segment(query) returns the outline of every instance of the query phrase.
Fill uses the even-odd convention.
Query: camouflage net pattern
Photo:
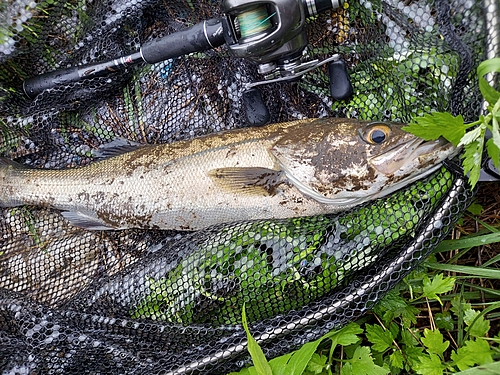
[[[88,231],[70,225],[57,210],[28,206],[0,209],[0,369],[4,374],[44,373],[145,373],[150,374],[225,373],[249,364],[245,333],[241,325],[241,311],[244,303],[251,331],[269,358],[284,354],[364,314],[388,291],[426,257],[448,233],[468,205],[473,195],[460,173],[445,167],[430,176],[384,198],[338,214],[281,220],[228,223],[191,233],[154,230]],[[224,47],[149,65],[145,64],[46,91],[32,101],[23,94],[23,79],[60,68],[98,62],[137,51],[142,44],[221,14],[220,2],[204,0],[159,1],[153,0],[6,0],[0,7],[0,155],[34,168],[72,168],[93,163],[98,147],[120,137],[139,143],[167,143],[245,126],[242,94],[245,84],[261,79],[253,62],[232,57]],[[338,52],[346,62],[355,93],[348,100],[336,101],[331,98],[326,67],[305,74],[299,82],[262,85],[263,96],[273,123],[309,117],[348,117],[384,121],[408,122],[412,116],[433,111],[449,111],[471,121],[479,116],[482,106],[474,69],[497,48],[498,30],[489,30],[492,20],[486,4],[468,0],[440,1],[350,0],[340,9],[325,12],[308,20],[308,57],[324,59]]]

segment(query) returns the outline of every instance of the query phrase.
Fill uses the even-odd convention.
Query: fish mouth
[[[383,197],[431,174],[440,168],[444,160],[455,156],[460,152],[460,148],[457,148],[443,138],[431,141],[426,141],[420,138],[416,138],[402,145],[396,147],[383,154],[369,160],[369,163],[380,172],[385,174],[389,177],[396,176],[399,181],[395,182],[386,188],[371,196],[370,199],[379,198]],[[391,164],[391,157],[393,159]]]
[[[442,162],[442,161],[455,155],[458,150],[449,142],[442,137],[437,140],[427,141],[418,137],[399,145],[381,154],[369,159],[368,163],[379,172],[387,176],[395,175],[397,172],[404,174],[405,169],[418,174]]]

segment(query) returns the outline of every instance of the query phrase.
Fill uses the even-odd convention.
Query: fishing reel
[[[255,87],[264,84],[285,81],[294,81],[299,79],[303,74],[324,64],[329,63],[330,89],[332,97],[337,100],[345,99],[352,94],[352,88],[344,61],[337,55],[321,62],[317,60],[309,61],[304,61],[304,51],[308,43],[306,28],[306,19],[329,9],[335,9],[343,6],[344,0],[223,0],[222,9],[226,16],[223,20],[226,43],[231,54],[236,57],[249,59],[258,64],[257,72],[263,75],[264,80],[247,84],[243,93],[243,101],[246,112],[247,122],[251,125],[262,125],[270,121],[270,115],[264,103],[261,92]]]
[[[231,53],[234,57],[248,58],[259,64],[258,71],[268,79],[293,75],[298,71],[308,68],[311,64],[301,63],[302,53],[308,43],[305,26],[306,18],[314,16],[325,10],[339,8],[345,0],[259,0],[255,1],[241,0],[223,0],[222,9],[226,15],[225,22],[226,42]]]

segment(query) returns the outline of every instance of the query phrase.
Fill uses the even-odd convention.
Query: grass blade
[[[455,250],[460,249],[464,249],[488,244],[498,242],[500,241],[500,232],[496,232],[488,234],[479,236],[469,236],[458,239],[452,240],[445,240],[440,243],[436,248],[435,252],[443,252]]]
[[[472,368],[456,373],[456,375],[500,375],[500,362],[495,362],[491,363],[482,365]]]
[[[442,264],[435,262],[426,262],[426,266],[433,269],[466,274],[470,277],[480,277],[485,278],[500,279],[500,269],[495,269],[483,267],[466,266],[458,265],[446,264]]]
[[[497,262],[500,262],[500,254],[497,255],[489,260],[483,264],[483,267],[486,267]]]
[[[242,323],[247,335],[248,346],[248,350],[251,356],[256,370],[259,375],[273,375],[271,368],[261,348],[257,342],[252,336],[249,330],[248,325],[245,309],[245,305],[243,305],[242,314]]]
[[[287,366],[286,371],[286,375],[301,375],[305,370],[308,364],[316,350],[319,344],[322,342],[323,338],[317,340],[306,344],[302,346],[299,350],[294,353]]]
[[[275,358],[269,361],[273,374],[274,375],[286,375],[288,374],[286,366],[291,357],[293,353],[293,352],[280,356]]]

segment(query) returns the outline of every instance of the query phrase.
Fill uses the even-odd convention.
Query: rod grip
[[[23,84],[23,88],[25,93],[29,98],[34,99],[38,95],[44,91],[55,87],[62,84],[66,84],[78,81],[80,78],[79,71],[79,67],[70,67],[46,73],[26,79]]]
[[[61,85],[66,85],[86,79],[103,76],[129,66],[143,61],[139,51],[132,54],[119,58],[97,63],[59,69],[26,79],[23,84],[23,88],[25,93],[29,98],[33,99],[47,89],[51,89]]]
[[[141,53],[143,58],[147,63],[151,64],[195,52],[200,52],[220,46],[225,42],[221,19],[210,19],[194,25],[187,29],[167,35],[159,39],[153,40],[144,44],[141,48]]]

